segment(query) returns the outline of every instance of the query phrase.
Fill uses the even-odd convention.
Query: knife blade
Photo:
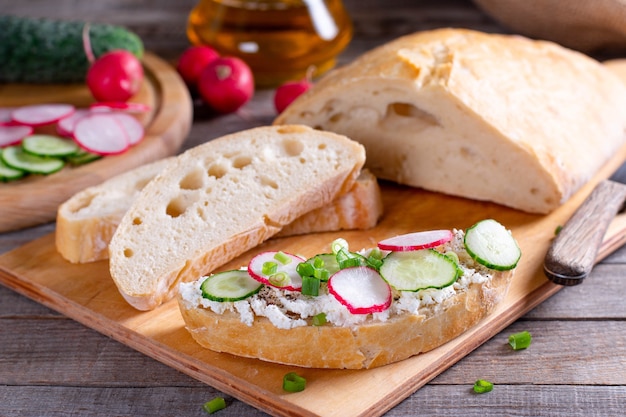
[[[544,261],[544,272],[548,279],[557,284],[571,286],[580,284],[593,268],[599,248],[609,225],[618,212],[624,209],[624,204],[626,200],[626,161],[608,179],[602,180],[563,226],[552,242],[546,254]]]

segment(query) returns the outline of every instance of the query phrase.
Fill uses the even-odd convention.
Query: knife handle
[[[609,180],[604,180],[597,185],[592,192],[562,228],[553,241],[547,252],[544,262],[544,272],[549,279],[557,284],[570,286],[579,284],[589,273],[593,267],[602,240],[610,223],[623,206],[626,198],[626,185]]]

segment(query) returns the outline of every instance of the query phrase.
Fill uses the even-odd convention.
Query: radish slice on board
[[[90,109],[96,111],[121,111],[131,113],[144,113],[150,111],[151,107],[147,105],[142,103],[122,102],[98,102],[90,105]]]
[[[432,248],[440,245],[452,240],[454,234],[449,230],[434,230],[428,231],[418,232],[400,235],[390,238],[378,242],[378,246],[381,250],[398,251],[411,251]]]
[[[9,124],[13,121],[11,115],[15,108],[11,108],[3,107],[5,108],[0,108],[0,125],[4,125]]]
[[[19,144],[25,137],[33,133],[33,128],[29,126],[17,125],[13,126],[9,125],[0,126],[0,147],[4,147]]]
[[[16,108],[11,114],[12,120],[21,124],[35,127],[49,124],[57,122],[62,119],[71,115],[75,110],[75,106],[68,104],[43,104],[39,105],[33,105]]]
[[[109,155],[122,153],[130,146],[127,134],[121,123],[120,123],[108,113],[96,113],[84,117],[79,120],[74,128],[74,139],[81,147],[90,152],[102,155]]]
[[[109,113],[111,117],[115,118],[122,126],[126,132],[128,137],[129,145],[134,145],[138,143],[143,139],[145,131],[143,125],[134,117],[129,114],[118,112]]]
[[[74,128],[78,120],[87,115],[91,113],[87,110],[83,109],[77,109],[74,113],[69,116],[62,119],[57,123],[57,133],[62,136],[68,137],[72,137],[73,135]]]
[[[266,251],[252,258],[248,265],[248,273],[256,280],[264,284],[288,290],[295,291],[301,290],[302,284],[302,279],[296,270],[299,263],[303,262],[306,260],[298,256],[283,252],[273,251]]]
[[[386,283],[377,271],[368,267],[352,267],[343,269],[332,275],[328,282],[328,289],[331,294],[353,314],[366,314],[385,311],[391,305],[392,299],[392,294],[390,286]]]

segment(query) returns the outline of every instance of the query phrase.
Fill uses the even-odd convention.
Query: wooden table
[[[517,321],[388,412],[387,416],[623,416],[626,403],[626,274],[626,248],[622,248],[597,265],[584,285],[564,289]],[[202,404],[222,393],[5,288],[0,286],[0,416],[203,416]],[[140,34],[149,50],[171,61],[187,46],[184,30],[186,16],[195,1],[122,1],[75,2],[69,0],[16,2],[0,0],[0,12],[42,17],[79,18],[123,24]],[[418,30],[444,26],[460,26],[495,32],[507,31],[468,2],[457,0],[437,1],[346,1],[355,23],[355,38],[341,58],[342,62],[348,61],[363,51],[395,37]],[[271,104],[272,90],[258,91],[253,100],[240,114],[217,117],[200,106],[196,107],[194,123],[184,149],[233,131],[270,123],[275,115]],[[54,231],[54,223],[0,235],[0,254]],[[513,353],[507,346],[508,334],[527,329],[534,335],[531,349]],[[226,395],[228,406],[219,416],[252,416],[265,414]],[[473,382],[479,377],[495,382],[494,391],[483,396],[472,393]]]

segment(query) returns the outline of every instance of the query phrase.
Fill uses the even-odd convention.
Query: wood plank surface
[[[144,164],[177,153],[188,135],[192,121],[192,102],[188,89],[172,66],[153,54],[147,53],[143,60],[146,76],[139,92],[130,101],[146,104],[152,109],[139,117],[146,129],[144,138],[141,142],[122,154],[114,156],[108,156],[88,164],[77,166],[66,165],[61,171],[47,176],[31,175],[17,181],[0,184],[0,233],[49,222],[55,219],[58,206],[77,192],[89,186],[95,185],[115,175]],[[22,105],[60,102],[75,105],[78,109],[87,107],[94,101],[85,85],[46,85],[6,84],[0,86],[0,107],[15,107]]]
[[[582,285],[559,291],[386,413],[386,417],[447,416],[533,416],[602,417],[623,415],[626,402],[625,357],[626,334],[616,324],[625,322],[626,276],[626,247],[604,258]],[[200,405],[216,396],[225,396],[228,407],[217,416],[261,416],[265,413],[21,295],[0,285],[0,415],[25,417],[92,416],[206,416]],[[184,26],[187,13],[196,1],[138,0],[105,0],[93,2],[30,0],[26,2],[0,0],[0,12],[42,17],[77,18],[125,24],[142,35],[148,49],[173,62],[186,44]],[[398,36],[417,30],[446,26],[469,27],[490,32],[509,32],[467,0],[347,0],[346,4],[355,22],[355,38],[339,60],[346,63],[365,50]],[[258,91],[253,100],[241,113],[218,117],[195,101],[193,125],[183,148],[187,148],[230,132],[271,122],[275,114],[271,103],[272,91]],[[0,233],[0,254],[55,231],[54,224],[50,223],[14,232]],[[515,356],[505,350],[504,340],[512,331],[528,329],[536,340],[529,349]],[[484,375],[492,376],[496,384],[493,392],[477,396],[470,391],[474,380]],[[586,331],[592,331],[594,355],[590,355],[583,349]],[[580,380],[593,381],[598,374],[603,381],[610,372],[617,385],[591,382],[580,385]],[[560,372],[561,361],[570,372]],[[550,361],[543,358],[550,351]]]

